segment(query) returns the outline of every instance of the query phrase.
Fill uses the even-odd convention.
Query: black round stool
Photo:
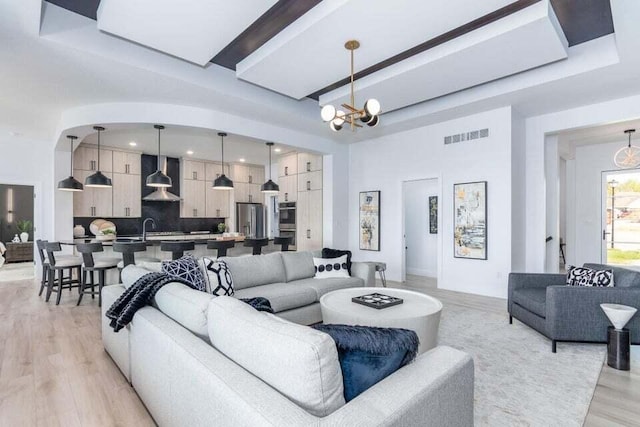
[[[161,251],[168,252],[172,252],[172,260],[176,260],[184,256],[184,251],[193,251],[195,248],[195,241],[162,241],[160,247]]]
[[[281,245],[281,251],[289,251],[289,247],[292,243],[292,238],[290,237],[275,237],[274,240],[274,244],[279,245]]]
[[[260,255],[262,252],[262,247],[267,246],[269,242],[267,238],[263,238],[265,239],[246,239],[244,243],[245,248],[246,247],[251,247],[253,250],[253,255]]]
[[[207,243],[207,249],[213,249],[217,250],[217,256],[218,258],[227,256],[227,251],[235,246],[235,240],[208,240]]]

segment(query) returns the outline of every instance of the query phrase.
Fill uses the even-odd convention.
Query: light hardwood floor
[[[96,300],[85,298],[81,306],[76,307],[77,293],[64,292],[60,306],[44,302],[44,298],[37,295],[38,284],[30,280],[0,283],[0,426],[153,426],[153,421],[141,402],[102,347],[100,335],[100,313]],[[622,372],[603,366],[585,426],[640,426],[640,350],[633,346],[632,372]],[[389,282],[391,286],[418,290],[435,296],[445,303],[497,313],[506,314],[506,301],[498,299],[436,289],[434,281],[410,276],[405,284]]]

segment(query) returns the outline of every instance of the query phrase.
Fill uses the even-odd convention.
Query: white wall
[[[373,260],[386,262],[389,280],[400,280],[403,255],[402,222],[402,181],[439,177],[441,228],[438,286],[446,289],[493,296],[505,297],[507,293],[507,276],[511,269],[511,107],[502,108],[355,144],[350,147],[349,209],[349,246],[356,260]],[[488,181],[488,261],[453,258],[453,183]],[[368,190],[381,190],[381,252],[359,251],[358,236],[358,192]],[[444,146],[444,136],[483,128],[490,128],[490,137]]]
[[[559,271],[559,207],[559,167],[558,136],[547,136],[545,143],[545,163],[546,203],[547,209],[546,208],[545,256],[545,272],[556,273]],[[546,241],[547,237],[551,237],[551,241]]]
[[[35,199],[34,206],[34,225],[35,229],[32,238],[54,239],[53,226],[54,218],[52,214],[53,208],[53,194],[54,190],[53,179],[53,149],[50,142],[28,140],[18,137],[12,137],[8,135],[0,135],[0,183],[11,184],[30,185],[34,186]]]
[[[437,277],[438,241],[437,234],[430,234],[429,229],[430,220],[429,213],[429,197],[438,195],[439,191],[438,182],[436,179],[409,181],[403,184],[403,194],[405,214],[404,218],[406,242],[406,274],[433,277]]]
[[[526,157],[525,153],[526,143],[526,130],[524,117],[512,110],[512,121],[511,186],[511,207],[512,229],[511,249],[512,263],[512,271],[517,272],[525,272],[526,256],[525,236],[526,222],[526,178],[525,174],[526,166]]]
[[[602,172],[607,171],[617,170],[613,162],[613,156],[626,142],[622,139],[620,142],[604,144],[581,146],[576,148],[575,161],[575,186],[573,191],[575,195],[575,208],[574,219],[569,218],[567,224],[569,228],[573,228],[573,241],[568,241],[567,245],[573,248],[573,253],[571,261],[577,265],[581,265],[586,262],[600,262],[602,257]]]

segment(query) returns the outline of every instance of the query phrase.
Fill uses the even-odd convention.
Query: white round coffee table
[[[330,292],[321,297],[320,301],[323,323],[328,324],[339,324],[402,328],[415,331],[420,339],[419,353],[425,352],[437,346],[437,337],[442,307],[442,303],[437,299],[421,293],[401,289],[365,287],[344,289]],[[392,307],[378,309],[351,302],[353,297],[374,293],[375,292],[403,299],[403,303]]]

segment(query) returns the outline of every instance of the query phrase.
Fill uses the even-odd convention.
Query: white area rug
[[[0,282],[6,282],[19,280],[32,279],[35,277],[34,274],[35,270],[34,265],[31,261],[26,263],[4,264],[0,269]]]
[[[558,343],[558,353],[552,353],[550,341],[532,329],[514,319],[514,324],[509,326],[507,313],[500,315],[447,304],[443,310],[439,334],[439,344],[446,345],[465,351],[473,356],[475,368],[475,426],[582,426],[605,358],[606,346],[594,344]]]

